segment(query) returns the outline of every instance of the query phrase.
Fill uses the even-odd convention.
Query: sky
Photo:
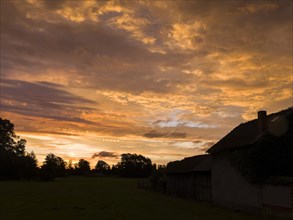
[[[111,164],[117,164],[122,153],[138,153],[150,158],[157,164],[164,164],[187,157],[205,153],[205,151],[239,124],[255,118],[258,110],[266,110],[269,114],[292,106],[292,13],[293,9],[291,1],[200,1],[84,1],[64,0],[52,1],[30,0],[3,0],[1,6],[1,117],[8,119],[15,124],[16,133],[27,140],[26,150],[36,152],[40,164],[47,153],[53,153],[65,159],[76,162],[81,158],[88,159],[93,167],[98,160],[103,160]]]

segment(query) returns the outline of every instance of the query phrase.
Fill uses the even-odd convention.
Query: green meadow
[[[113,219],[142,220],[165,220],[182,220],[209,219],[214,220],[221,219],[225,220],[230,219],[253,219],[257,220],[262,219],[278,219],[267,216],[262,216],[221,208],[208,203],[199,202],[188,200],[170,197],[166,195],[137,188],[135,179],[128,179],[104,177],[68,177],[66,178],[59,178],[52,182],[40,182],[8,181],[0,182],[0,219],[27,219],[31,220],[36,219],[94,219],[109,220]]]

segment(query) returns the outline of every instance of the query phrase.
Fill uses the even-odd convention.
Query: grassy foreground
[[[0,220],[11,219],[93,219],[109,220],[107,219],[148,220],[170,220],[209,219],[213,220],[222,219],[253,219],[273,219],[266,216],[262,216],[232,211],[227,209],[216,207],[210,204],[199,202],[175,198],[158,193],[151,192],[136,188],[136,179],[128,179],[100,177],[70,177],[66,178],[60,178],[53,182],[0,182]]]

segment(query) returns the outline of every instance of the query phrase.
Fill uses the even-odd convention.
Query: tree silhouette
[[[69,160],[69,161],[66,168],[67,168],[66,171],[67,169],[67,174],[70,175],[74,175],[75,173],[74,167],[72,163],[72,160]]]
[[[15,133],[14,129],[14,125],[9,120],[0,118],[0,175],[0,179],[16,179],[25,178],[29,179],[33,177],[36,173],[37,166],[37,162],[34,154],[32,153],[30,154],[26,153],[25,148],[26,141],[24,139],[20,139]]]
[[[121,164],[119,161],[116,165],[112,165],[111,170],[110,171],[111,175],[121,175],[121,168],[120,170],[121,166]]]
[[[110,169],[110,167],[105,161],[101,160],[99,160],[96,165],[95,167],[95,171],[99,173],[105,174],[109,173]]]
[[[76,165],[77,174],[82,175],[88,174],[90,171],[90,163],[84,159],[80,159],[78,163]]]
[[[37,165],[37,161],[35,153],[32,151],[31,153],[27,153],[25,157],[22,158],[23,160],[22,164],[24,165],[21,168],[21,172],[26,179],[30,179],[37,175],[38,168]]]
[[[145,157],[141,155],[126,153],[128,154],[122,154],[121,157],[121,162],[116,165],[119,167],[120,173],[122,176],[127,177],[147,177],[151,174],[152,170],[152,163],[150,159]]]
[[[51,153],[46,156],[46,157],[42,167],[41,168],[41,177],[43,180],[50,181],[55,179],[55,177],[60,177],[65,176],[66,172],[66,162],[61,158]]]

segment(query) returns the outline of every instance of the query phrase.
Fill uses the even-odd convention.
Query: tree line
[[[28,153],[25,149],[26,140],[22,139],[14,133],[14,124],[9,121],[10,120],[0,118],[0,180],[13,179],[38,179],[47,181],[51,181],[58,177],[64,177],[70,175],[115,175],[123,177],[130,177],[142,178],[149,177],[157,168],[156,164],[152,164],[152,160],[141,155],[126,153],[121,155],[121,161],[111,167],[104,160],[99,160],[96,164],[94,169],[90,169],[90,164],[86,159],[81,159],[75,164],[65,162],[63,158],[51,153],[47,154],[41,167],[38,167],[35,152]],[[162,165],[159,169],[165,168]]]

